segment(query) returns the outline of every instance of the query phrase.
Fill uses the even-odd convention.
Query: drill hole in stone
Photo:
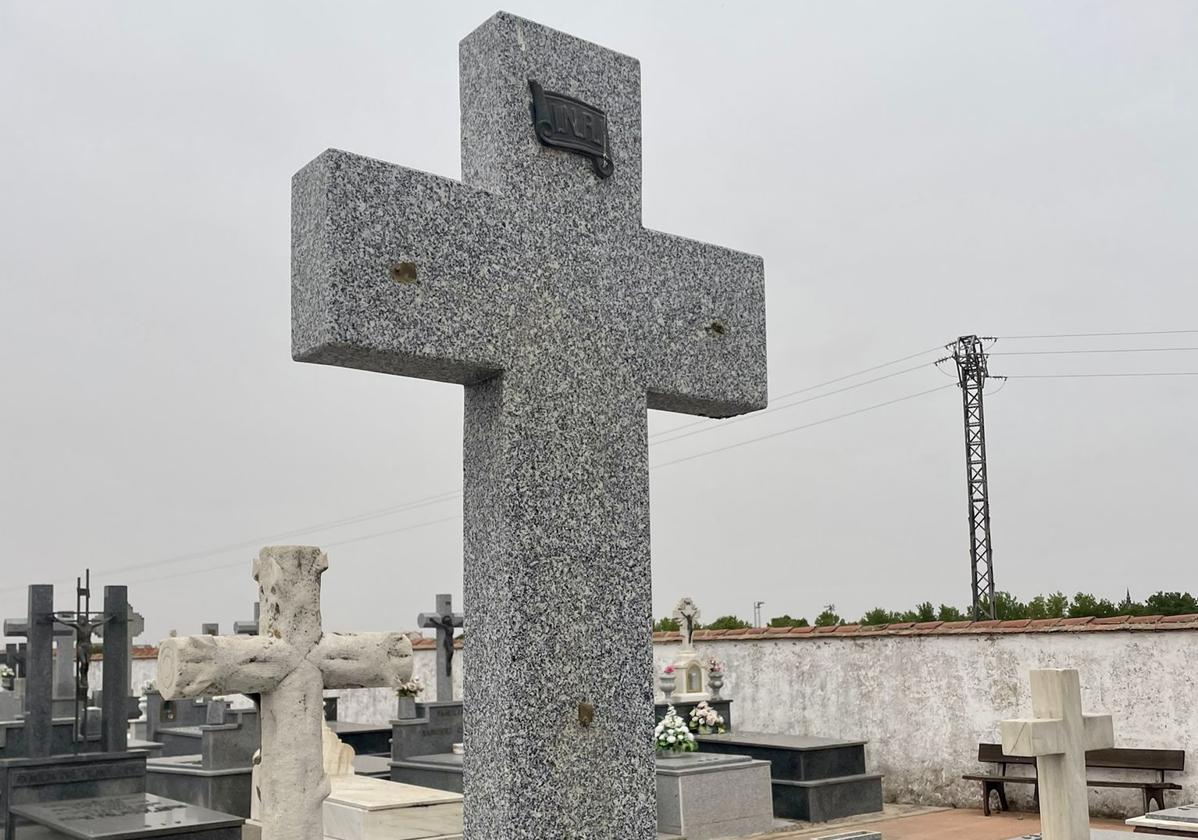
[[[728,329],[724,322],[718,319],[713,321],[707,326],[706,330],[709,334],[718,337],[723,336],[727,333]]]
[[[400,262],[393,265],[390,270],[390,277],[396,282],[403,284],[413,284],[417,282],[417,269],[414,262]]]

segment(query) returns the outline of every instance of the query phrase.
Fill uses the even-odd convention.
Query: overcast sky
[[[461,388],[290,361],[289,184],[292,173],[329,146],[459,178],[457,42],[496,10],[490,3],[0,2],[0,405],[0,615],[24,616],[27,583],[57,582],[59,608],[71,606],[70,581],[90,565],[96,584],[125,583],[147,623],[146,641],[248,617],[256,595],[249,560],[268,541],[326,545],[325,626],[343,630],[408,629],[440,590],[461,598]],[[645,226],[764,255],[767,276],[770,392],[774,397],[977,333],[998,336],[1198,329],[1198,2],[972,2],[511,2],[507,10],[638,57],[643,65]],[[963,606],[970,596],[960,395],[927,354],[802,396],[806,398],[924,363],[919,370],[651,447],[655,613],[692,594],[708,620],[722,613],[812,616],[830,602],[849,619],[876,605],[902,609],[924,599]],[[1159,588],[1198,590],[1193,545],[1198,377],[1012,379],[987,401],[997,585],[1023,596],[1056,589],[1141,597]],[[1030,374],[1198,371],[1198,352],[993,356],[993,373]],[[1195,334],[998,341],[993,352],[1198,346]],[[711,450],[943,386],[936,392],[717,453]],[[692,418],[653,413],[651,433],[678,427]]]

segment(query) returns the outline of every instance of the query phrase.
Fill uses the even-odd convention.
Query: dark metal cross
[[[640,65],[635,59],[501,12],[461,43],[462,181],[456,181],[340,151],[326,151],[293,178],[292,263],[293,355],[298,360],[465,385],[464,501],[465,611],[472,619],[464,673],[466,826],[469,839],[655,838],[647,408],[724,418],[766,406],[765,307],[761,258],[642,227]],[[587,157],[540,143],[532,122],[530,79],[549,94],[572,98],[605,116],[612,174],[601,178]],[[693,114],[690,123],[670,127],[666,140],[680,144],[717,114]]]

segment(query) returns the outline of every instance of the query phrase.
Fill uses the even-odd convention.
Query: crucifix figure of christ
[[[231,693],[260,694],[261,722],[261,762],[258,770],[263,840],[323,840],[322,803],[330,788],[323,761],[323,689],[391,686],[410,678],[412,670],[411,642],[402,633],[324,634],[320,608],[320,578],[329,563],[320,548],[303,546],[264,547],[253,566],[262,605],[259,636],[174,636],[160,643],[157,686],[165,700]]]
[[[679,623],[681,633],[683,648],[688,649],[693,647],[693,638],[700,612],[692,598],[684,597],[679,602],[674,611],[674,617]]]
[[[436,613],[419,613],[418,618],[418,626],[422,628],[436,628],[437,641],[436,668],[436,700],[442,702],[453,700],[452,672],[452,662],[454,655],[454,629],[465,626],[463,614],[452,612],[452,595],[439,593],[436,597]]]
[[[1075,670],[1050,669],[1031,671],[1031,685],[1033,718],[1002,721],[1001,728],[1003,751],[1012,756],[1036,757],[1042,840],[1090,840],[1091,835],[1086,777],[1086,751],[1113,748],[1114,739],[1111,715],[1088,715],[1082,713],[1079,673]]]
[[[471,624],[464,684],[466,838],[473,840],[655,838],[647,408],[721,418],[763,408],[767,401],[763,263],[759,257],[647,229],[641,220],[641,110],[639,61],[503,12],[466,37],[460,45],[462,182],[331,149],[293,177],[292,262],[293,355],[296,360],[464,384],[464,597]],[[590,157],[548,143],[564,132],[597,144]],[[699,115],[669,132],[668,143],[683,143],[703,122]],[[534,125],[534,89],[545,105]]]

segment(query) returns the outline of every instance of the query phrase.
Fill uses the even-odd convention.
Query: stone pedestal
[[[660,832],[684,836],[689,840],[737,837],[769,831],[773,825],[769,763],[744,756],[683,753],[676,757],[658,758],[656,767],[658,826]]]

